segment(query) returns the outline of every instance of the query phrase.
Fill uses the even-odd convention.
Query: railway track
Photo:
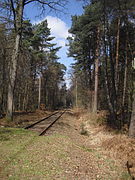
[[[53,125],[54,124],[56,123],[65,112],[65,111],[61,112],[56,112],[36,122],[26,127],[25,128],[25,129],[29,129],[33,131],[39,132],[39,136],[41,136],[45,134]]]

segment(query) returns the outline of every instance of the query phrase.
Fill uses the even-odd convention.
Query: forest
[[[72,16],[72,25],[69,31],[70,35],[68,38],[68,57],[75,59],[70,71],[71,85],[68,89],[64,80],[64,75],[66,71],[65,65],[60,63],[57,53],[61,47],[58,46],[52,42],[55,37],[51,35],[47,20],[45,20],[38,24],[32,24],[29,20],[24,18],[24,9],[27,4],[34,3],[41,8],[43,13],[47,5],[51,9],[56,10],[65,6],[66,1],[42,1],[37,0],[33,1],[29,0],[2,0],[0,3],[1,16],[0,17],[0,65],[0,115],[6,114],[7,121],[13,121],[13,112],[18,111],[33,111],[42,107],[46,109],[54,110],[54,109],[71,106],[72,107],[88,109],[88,111],[97,113],[103,109],[109,112],[107,123],[110,126],[121,130],[124,125],[128,126],[130,136],[135,136],[135,100],[134,96],[135,76],[134,77],[135,69],[135,4],[134,0],[92,0],[84,7],[84,11],[82,15],[78,15]]]
[[[0,179],[5,180],[93,180],[135,180],[135,0],[0,0]],[[38,20],[34,22],[34,18],[36,8]],[[50,20],[46,17],[50,17],[52,25],[50,28]],[[51,29],[57,30],[56,35]],[[59,34],[63,39],[56,36]],[[65,57],[61,55],[65,53]],[[70,63],[70,67],[66,66]]]
[[[0,91],[0,101],[1,107],[0,111],[2,115],[2,113],[6,112],[7,121],[13,120],[13,111],[33,111],[38,108],[40,108],[41,103],[48,109],[54,109],[58,106],[62,106],[64,102],[63,98],[64,98],[65,85],[63,77],[65,73],[66,69],[65,65],[58,62],[59,57],[58,57],[57,53],[61,47],[58,46],[52,42],[55,37],[51,36],[51,33],[46,20],[38,24],[31,24],[30,20],[23,18],[23,10],[20,9],[30,2],[28,1],[1,1],[0,7],[2,11],[5,16],[1,17],[0,32],[1,43],[0,54],[1,67],[0,68],[0,78],[1,82]],[[7,13],[11,13],[10,17]]]
[[[130,136],[135,136],[134,132],[135,128],[134,122],[135,120],[135,104],[134,100],[135,72],[135,39],[134,41],[135,33],[135,2],[131,0],[130,1],[122,0],[113,1],[109,0],[108,1],[102,0],[93,0],[90,4],[84,7],[84,13],[80,16],[72,16],[72,25],[69,31],[73,36],[68,38],[69,42],[69,51],[68,56],[75,58],[75,62],[72,66],[73,70],[73,84],[71,88],[74,95],[75,99],[76,106],[82,106],[89,109],[91,111],[96,112],[102,110],[109,110],[108,124],[116,128],[121,129],[126,123],[129,128],[129,132]]]

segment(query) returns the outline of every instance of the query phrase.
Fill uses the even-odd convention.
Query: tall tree
[[[94,93],[94,97],[93,108],[93,112],[97,112],[98,108],[98,86],[99,82],[98,84],[99,78],[98,80],[99,72],[99,47],[100,43],[99,45],[100,41],[99,43],[100,36],[99,38],[100,32],[100,30],[98,26],[97,29],[97,37],[96,48],[95,52],[96,50],[95,55],[96,56],[95,63],[95,78]]]
[[[55,10],[60,7],[60,8],[64,6],[65,4],[65,0],[64,1],[58,0],[48,1],[40,0],[2,0],[0,4],[0,8],[2,11],[2,13],[4,8],[7,12],[10,11],[9,13],[10,15],[11,13],[13,22],[15,35],[15,41],[10,64],[9,77],[8,95],[7,106],[7,115],[6,115],[8,120],[12,120],[13,118],[13,108],[14,94],[15,82],[16,78],[17,64],[20,47],[22,32],[22,24],[24,12],[24,7],[28,4],[32,3],[33,2],[39,4],[37,5],[42,5],[42,10],[45,10],[46,5],[47,6],[51,9]]]
[[[129,131],[129,135],[130,137],[134,137],[135,139],[135,57],[132,62],[133,62],[132,67],[133,65],[133,96],[132,107],[132,111],[130,124]]]

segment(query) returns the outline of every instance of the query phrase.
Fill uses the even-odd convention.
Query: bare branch
[[[30,3],[37,1],[35,0],[25,0],[24,5],[26,5]]]
[[[43,11],[45,10],[44,4],[45,5],[49,7],[49,8],[56,11],[60,11],[60,9],[56,7],[66,8],[65,7],[65,6],[67,2],[67,0],[63,0],[62,2],[62,0],[58,0],[54,1],[46,2],[43,0],[25,0],[24,5],[26,5],[30,3],[35,2],[41,4]]]
[[[16,19],[16,15],[14,5],[13,0],[10,0],[11,4],[11,6],[13,14],[14,18],[13,16],[14,20],[14,26],[16,30],[16,22],[15,24]]]

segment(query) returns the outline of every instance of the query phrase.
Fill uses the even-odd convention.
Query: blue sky
[[[31,20],[32,23],[36,23],[40,22],[45,19],[47,19],[49,28],[51,28],[51,32],[52,36],[56,37],[55,40],[55,42],[59,45],[57,46],[62,46],[62,47],[58,53],[58,55],[60,58],[60,62],[66,65],[67,68],[69,68],[70,64],[73,63],[73,59],[67,57],[67,47],[65,46],[66,42],[66,39],[69,34],[68,35],[68,30],[71,26],[71,16],[74,15],[81,15],[83,11],[83,2],[78,0],[69,0],[69,2],[67,5],[66,9],[64,11],[67,13],[60,13],[60,14],[52,12],[50,13],[46,13],[40,16],[38,16],[40,13],[40,9],[33,4],[30,4],[25,7],[25,17]]]

